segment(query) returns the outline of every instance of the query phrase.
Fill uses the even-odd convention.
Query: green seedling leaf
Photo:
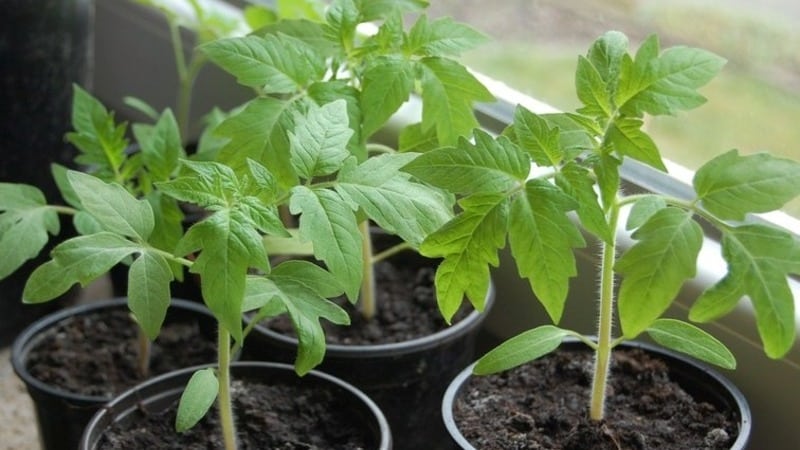
[[[556,175],[556,185],[578,202],[577,212],[583,226],[594,235],[606,242],[612,242],[612,231],[607,223],[604,212],[598,201],[597,193],[595,191],[591,176],[590,171],[573,162],[568,162]]]
[[[424,131],[421,123],[417,123],[408,126],[402,129],[399,135],[398,142],[398,151],[403,152],[426,152],[434,149],[439,148],[439,144],[435,129],[431,128],[429,131]]]
[[[101,103],[75,83],[73,89],[73,99],[71,119],[74,132],[66,133],[67,140],[79,149],[81,153],[75,158],[76,163],[82,164],[92,167],[92,170],[105,178],[110,179],[121,167],[125,159],[125,148],[129,145],[125,135],[127,126],[123,124],[116,125],[113,115]]]
[[[462,138],[457,147],[445,147],[422,154],[402,169],[426,182],[454,193],[467,194],[482,192],[505,192],[524,183],[530,172],[530,157],[505,137],[494,139],[483,131],[475,130],[475,145]]]
[[[240,84],[261,89],[266,93],[289,94],[303,89],[313,80],[320,79],[325,71],[325,64],[321,56],[301,40],[280,34],[260,36],[253,35],[212,41],[200,47],[201,51],[220,67],[235,76]]]
[[[335,191],[321,189],[313,190],[303,186],[297,186],[292,191],[289,210],[294,214],[300,214],[299,225],[300,234],[304,241],[313,242],[315,256],[325,262],[330,271],[339,279],[350,301],[355,302],[358,298],[363,272],[362,243],[354,212]]]
[[[466,296],[477,310],[482,311],[490,283],[489,265],[496,267],[500,265],[497,250],[504,247],[509,211],[509,201],[504,194],[474,194],[460,201],[463,212],[426,238],[420,247],[421,254],[431,257],[445,257],[437,269],[435,283],[439,308],[446,321],[450,321]]]
[[[696,260],[702,245],[703,236],[702,229],[692,218],[691,213],[675,208],[670,207],[659,210],[631,236],[638,242],[625,253],[616,263],[615,270],[623,276],[619,294],[619,312],[621,327],[626,338],[633,339],[650,326],[657,318],[661,316],[678,293],[684,281],[694,276],[696,272]]]
[[[724,232],[722,241],[723,255],[728,264],[728,275],[702,295],[691,308],[690,315],[691,320],[708,321],[727,312],[745,295],[749,297],[755,309],[757,326],[767,355],[772,358],[780,358],[789,351],[795,341],[794,300],[787,278],[789,273],[800,274],[800,242],[787,232],[762,225],[745,225]]]
[[[51,172],[54,180],[63,200],[69,205],[77,209],[81,209],[80,200],[75,192],[72,188],[67,175],[70,169],[60,164],[53,163],[51,166]]]
[[[594,42],[587,53],[587,59],[595,68],[607,85],[607,92],[613,93],[616,89],[616,82],[621,71],[622,61],[626,55],[628,50],[628,38],[622,33],[618,31],[609,31],[604,34]]]
[[[356,32],[356,27],[363,19],[355,0],[334,0],[331,4],[326,12],[326,21],[330,28],[329,32],[336,41],[346,49],[353,42]]]
[[[452,199],[439,190],[412,180],[409,175],[398,170],[414,158],[414,154],[385,154],[371,158],[356,167],[352,158],[340,172],[336,189],[343,199],[364,211],[368,217],[386,231],[399,236],[406,242],[415,247],[429,234],[451,219]]]
[[[173,274],[169,264],[162,256],[149,252],[144,252],[131,264],[128,275],[128,305],[136,320],[149,339],[153,340],[158,336],[170,303],[170,283],[173,279]]]
[[[442,56],[457,57],[462,53],[488,41],[488,37],[465,24],[459,23],[450,18],[441,18],[429,22],[427,15],[421,15],[409,31],[406,49],[407,53],[425,56]]]
[[[201,250],[190,270],[201,276],[202,295],[208,307],[237,341],[242,339],[241,314],[245,288],[245,281],[249,267],[256,267],[264,271],[269,271],[269,264],[260,237],[247,216],[237,210],[223,209],[192,226],[178,245],[176,251],[177,255],[184,255]]]
[[[650,218],[654,214],[667,206],[666,202],[662,197],[655,195],[648,195],[636,201],[631,209],[627,222],[626,227],[627,230],[633,230],[638,228],[645,224]]]
[[[363,124],[363,117],[360,103],[362,94],[357,89],[350,85],[344,80],[332,80],[329,81],[313,83],[308,89],[308,96],[312,99],[319,105],[323,105],[340,100],[344,100],[347,105],[348,124],[353,132],[348,145],[351,154],[356,155],[360,162],[367,157],[366,147],[362,142],[363,131],[357,124]]]
[[[347,103],[343,100],[338,100],[320,107],[312,106],[306,114],[295,119],[295,127],[293,132],[289,132],[289,137],[291,148],[291,164],[300,177],[309,180],[317,176],[329,175],[337,171],[341,166],[344,160],[350,155],[347,149],[347,145],[353,132],[348,125]]]
[[[667,348],[686,354],[703,361],[731,370],[736,369],[736,359],[726,346],[714,337],[697,327],[682,321],[671,319],[658,319],[649,326],[646,331],[655,342]]]
[[[467,136],[478,124],[473,112],[473,102],[488,102],[495,99],[492,95],[466,68],[451,60],[438,57],[427,57],[418,62],[417,67],[421,74],[421,82],[423,97],[422,125],[424,130],[435,128],[441,145],[455,145],[460,136]]]
[[[190,173],[165,182],[157,183],[159,190],[177,200],[190,203],[213,210],[224,208],[228,207],[233,200],[234,193],[239,193],[240,189],[239,181],[233,170],[224,164],[208,161],[199,162],[185,160],[181,163]]]
[[[3,256],[0,260],[0,280],[14,272],[26,262],[39,254],[49,240],[49,235],[57,235],[60,230],[60,225],[57,212],[51,208],[47,206],[44,194],[36,187],[20,184],[0,183],[0,252]]]
[[[550,325],[545,325],[524,332],[506,341],[479,359],[473,370],[474,375],[486,375],[511,369],[539,358],[557,349],[565,337],[571,335],[572,332]]]
[[[643,124],[642,120],[631,118],[617,118],[610,127],[606,135],[607,142],[611,144],[620,157],[629,157],[644,163],[659,170],[666,172],[667,170],[654,141],[641,128]]]
[[[115,234],[107,232],[102,232],[96,234],[71,238],[58,245],[52,252],[52,260],[40,266],[32,273],[27,282],[23,294],[23,301],[27,303],[38,303],[50,300],[57,297],[65,292],[75,283],[79,283],[84,286],[107,272],[115,265],[130,255],[142,251],[142,247]]]
[[[598,69],[587,58],[580,56],[578,60],[575,79],[575,86],[578,98],[584,106],[580,110],[581,113],[591,116],[604,118],[611,117],[612,113],[612,106],[607,84]]]
[[[69,171],[67,175],[71,185],[85,211],[91,214],[105,230],[146,241],[154,227],[154,219],[153,212],[146,200],[139,200],[132,196],[125,188],[118,184],[109,184],[93,176],[77,171]]]
[[[651,43],[643,56],[637,58],[646,60],[647,64],[637,64],[632,67],[634,79],[628,80],[629,88],[617,96],[616,102],[624,113],[633,116],[640,116],[644,113],[655,115],[673,115],[679,111],[693,109],[705,103],[706,99],[695,91],[715,77],[726,63],[725,59],[705,50],[680,46],[667,49],[656,58],[652,58],[653,43]],[[629,86],[635,86],[639,90],[633,90]]]
[[[313,255],[313,246],[311,242],[307,241],[302,241],[296,228],[288,230],[290,236],[286,237],[272,236],[264,236],[264,245],[269,255],[287,255],[308,256]]]
[[[396,13],[410,13],[422,11],[430,4],[425,0],[371,0],[369,1],[362,1],[358,2],[358,7],[360,11],[363,21],[371,21],[379,19],[384,19]]]
[[[125,96],[123,99],[123,103],[127,106],[142,114],[149,119],[153,121],[157,121],[159,119],[160,115],[157,110],[145,101],[141,99],[134,97],[129,96]]]
[[[364,137],[368,137],[381,128],[387,121],[409,97],[414,85],[414,76],[413,67],[409,60],[394,56],[383,56],[374,59],[367,65],[363,77],[363,85],[361,95],[361,110],[370,112],[363,116],[362,132]]]
[[[179,402],[175,425],[176,431],[180,433],[186,432],[197,424],[206,414],[214,403],[217,397],[219,388],[219,382],[212,368],[207,368],[196,371],[192,376],[186,386],[182,394]]]
[[[319,321],[323,318],[339,325],[349,325],[350,319],[346,312],[327,298],[341,295],[343,288],[335,276],[316,265],[305,261],[288,261],[275,267],[269,277],[255,277],[250,279],[248,289],[259,293],[259,298],[271,301],[275,298],[282,302],[291,319],[298,337],[299,345],[295,366],[296,372],[302,376],[323,360],[325,352],[325,336]]]
[[[181,139],[177,122],[171,110],[167,109],[161,115],[150,133],[140,137],[137,133],[137,141],[140,145],[143,161],[154,181],[161,181],[168,180],[178,166],[179,159],[186,156],[181,144]],[[134,132],[138,128],[134,127]]]
[[[561,318],[569,285],[569,279],[577,274],[573,248],[585,246],[585,242],[580,232],[565,213],[578,207],[576,202],[556,187],[546,181],[534,179],[526,184],[525,195],[516,196],[512,203],[509,224],[509,240],[511,251],[521,276],[528,279],[535,294],[547,311],[553,321],[557,323]]]
[[[800,194],[800,162],[775,157],[765,153],[744,156],[740,156],[737,150],[731,150],[709,161],[695,173],[693,184],[703,207],[720,218],[732,220],[743,220],[746,214],[766,212],[779,209],[786,203]]]
[[[518,106],[515,110],[513,128],[513,134],[516,138],[516,142],[524,151],[528,152],[535,163],[541,166],[557,166],[564,158],[564,153],[561,147],[559,128],[551,128],[546,119],[529,111],[522,106]]]
[[[217,129],[218,135],[230,140],[220,151],[218,157],[220,162],[229,166],[240,172],[245,170],[249,158],[269,168],[281,186],[293,186],[298,180],[290,161],[288,132],[293,128],[294,103],[269,97],[260,97],[247,103],[242,110],[233,114],[220,123]]]

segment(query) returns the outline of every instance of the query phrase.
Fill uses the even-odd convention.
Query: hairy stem
[[[611,242],[603,242],[602,247],[601,277],[597,345],[595,352],[595,363],[592,384],[590,408],[590,418],[595,421],[603,420],[604,415],[606,391],[612,345],[612,334],[614,299],[614,275],[613,268],[616,257],[616,231],[619,212],[619,206],[615,204],[611,206],[609,214],[609,223],[611,231]]]
[[[220,327],[218,337],[218,378],[219,382],[218,403],[220,419],[224,445],[225,450],[237,450],[235,423],[233,419],[231,395],[230,365],[231,361],[230,344],[230,334],[224,327]]]
[[[362,251],[363,261],[362,284],[360,294],[360,306],[362,315],[367,319],[372,319],[376,312],[375,286],[372,256],[372,243],[370,233],[369,221],[364,220],[359,226],[360,233],[362,238]]]
[[[137,368],[140,375],[144,378],[149,378],[150,370],[151,343],[141,328],[142,327],[137,327]]]

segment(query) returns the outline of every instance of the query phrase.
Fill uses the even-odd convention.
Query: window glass
[[[706,48],[729,60],[721,74],[700,91],[710,101],[698,109],[671,117],[649,118],[648,129],[666,157],[692,169],[714,155],[735,147],[745,154],[766,150],[778,155],[800,160],[800,51],[800,2],[791,0],[665,1],[630,0],[502,0],[491,2],[476,0],[431,0],[431,13],[436,16],[449,16],[471,24],[491,37],[491,42],[465,55],[465,62],[473,68],[560,109],[570,110],[578,106],[574,93],[573,76],[578,54],[584,54],[593,40],[604,32],[615,28],[629,35],[632,50],[649,34],[658,33],[663,49],[676,44]],[[790,214],[800,218],[800,200],[786,207]]]

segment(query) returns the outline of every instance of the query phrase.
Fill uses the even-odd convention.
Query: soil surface
[[[246,386],[239,380],[232,384],[238,444],[239,450],[279,449],[283,450],[316,449],[324,450],[335,449],[348,450],[377,448],[378,443],[364,436],[357,419],[346,412],[352,410],[352,405],[336,395],[340,392],[322,386],[312,390],[288,384],[259,384],[249,381]],[[161,413],[143,412],[134,423],[116,425],[102,436],[97,450],[125,449],[194,450],[223,448],[216,408],[212,409],[200,423],[186,433],[178,434],[174,428],[176,405]]]
[[[606,420],[594,424],[588,417],[589,394],[594,355],[585,351],[560,351],[514,369],[489,376],[471,377],[457,399],[454,409],[455,420],[463,436],[477,449],[552,450],[587,450],[649,449],[670,450],[703,449],[728,449],[738,436],[738,418],[732,413],[724,414],[708,403],[695,401],[678,385],[670,381],[666,366],[662,361],[651,358],[640,350],[619,350],[614,353],[606,406]]]
[[[434,278],[436,269],[434,261],[428,260],[423,264],[406,263],[402,260],[388,260],[377,263],[374,268],[377,301],[376,316],[370,320],[365,319],[358,308],[358,304],[352,305],[343,297],[334,300],[348,312],[352,323],[348,326],[339,326],[323,320],[322,324],[328,343],[348,345],[370,345],[402,342],[427,336],[445,329],[449,326],[440,315],[435,295]],[[286,335],[295,336],[291,322],[285,314],[267,322],[268,328]],[[451,322],[456,323],[468,315],[473,309],[465,303]]]
[[[138,369],[137,326],[133,323],[127,308],[122,308],[78,316],[62,322],[51,330],[32,351],[28,363],[28,370],[35,378],[70,392],[88,395],[110,397],[127,389],[144,380]],[[204,336],[195,322],[177,322],[165,324],[159,336],[151,347],[150,376],[156,375],[181,368],[216,361],[216,343],[213,336]]]

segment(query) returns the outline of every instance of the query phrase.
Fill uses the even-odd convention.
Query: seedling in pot
[[[573,250],[586,245],[581,229],[596,237],[602,249],[596,339],[553,325],[540,326],[510,339],[479,359],[473,373],[488,374],[512,368],[554,351],[566,336],[576,336],[596,352],[589,413],[593,420],[603,420],[611,349],[646,332],[658,344],[730,370],[736,366],[734,355],[718,340],[689,322],[662,317],[686,280],[693,278],[704,238],[703,225],[715,228],[721,234],[722,256],[729,266],[726,276],[696,299],[689,312],[689,320],[708,323],[730,312],[743,296],[748,296],[755,309],[757,325],[767,356],[778,359],[789,351],[795,340],[794,300],[786,277],[800,272],[800,241],[787,231],[748,219],[750,214],[776,210],[800,193],[800,163],[762,153],[745,156],[733,149],[714,158],[698,169],[692,183],[695,192],[692,198],[677,198],[653,193],[625,195],[621,188],[620,166],[626,157],[666,172],[666,168],[655,142],[643,129],[645,115],[670,115],[699,106],[706,101],[696,90],[711,80],[726,63],[721,57],[697,48],[673,47],[662,51],[655,35],[645,40],[634,56],[628,53],[628,37],[614,31],[602,35],[578,61],[575,86],[582,105],[575,113],[535,114],[518,106],[512,124],[497,138],[478,130],[474,143],[463,138],[457,145],[425,153],[403,169],[417,177],[460,196],[460,213],[424,241],[419,249],[424,255],[445,258],[436,275],[438,297],[443,311],[452,315],[465,295],[474,302],[485,297],[490,267],[499,265],[497,251],[508,242],[519,273],[530,281],[531,289],[554,323],[561,320],[570,280],[577,273]],[[623,252],[618,244],[623,219],[626,232],[630,230],[633,245]],[[614,336],[612,319],[616,308],[622,334]],[[616,299],[615,281],[621,279]]]
[[[299,19],[268,23],[247,37],[218,40],[200,47],[209,59],[260,94],[217,127],[218,135],[230,139],[216,157],[240,173],[247,170],[247,158],[263,163],[275,175],[278,191],[291,197],[288,223],[299,214],[299,226],[290,241],[268,241],[269,248],[292,254],[312,253],[343,283],[348,300],[359,303],[363,316],[373,318],[376,309],[372,265],[387,256],[408,248],[415,249],[426,235],[450,219],[451,199],[396,170],[416,157],[411,151],[425,150],[441,144],[454,144],[459,136],[469,134],[477,124],[472,108],[474,101],[489,101],[493,97],[454,57],[484,41],[485,37],[467,26],[448,19],[430,20],[423,13],[426,2],[369,2],[342,0],[332,2],[319,20]],[[422,121],[403,130],[398,149],[372,142],[372,138],[416,91],[422,100]],[[374,254],[369,231],[370,220],[389,233],[399,236],[403,243],[380,254]],[[404,30],[403,13],[419,14],[412,28]],[[308,139],[316,133],[327,129],[324,139]],[[375,26],[376,32],[370,35],[361,31],[366,26]],[[325,178],[334,179],[326,184],[309,184]]]

